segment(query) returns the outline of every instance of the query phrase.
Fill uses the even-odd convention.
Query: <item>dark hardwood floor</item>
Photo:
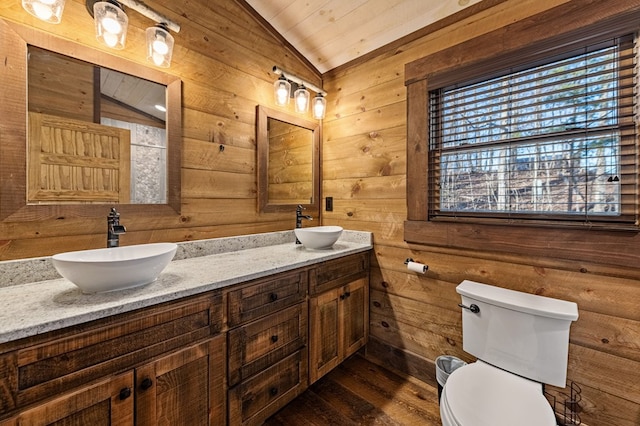
[[[368,361],[356,354],[326,376],[322,378],[301,395],[265,422],[264,426],[344,426],[379,425],[440,426],[440,421],[437,388],[411,377],[403,377]]]

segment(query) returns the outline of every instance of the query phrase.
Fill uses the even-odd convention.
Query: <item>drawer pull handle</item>
[[[277,293],[271,293],[269,297],[269,298],[271,302],[275,302],[278,298],[278,297]]]
[[[272,396],[276,396],[278,393],[278,388],[276,387],[271,387],[269,390],[270,395]]]
[[[132,393],[130,388],[126,387],[126,388],[121,389],[119,393],[119,398],[120,400],[124,400],[131,396],[131,392]]]
[[[278,336],[276,335],[272,335],[271,337],[271,341],[274,343],[276,343],[278,340]]]
[[[150,378],[146,378],[141,381],[140,387],[142,390],[146,390],[152,387],[153,383],[153,382]]]

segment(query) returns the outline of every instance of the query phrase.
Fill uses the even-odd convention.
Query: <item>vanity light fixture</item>
[[[146,29],[147,49],[147,60],[159,67],[166,68],[170,66],[174,43],[174,39],[170,31],[177,33],[181,30],[179,25],[138,0],[84,0],[88,12],[94,18],[96,37],[99,42],[113,49],[124,49],[128,24],[128,17],[123,7],[124,6],[134,10],[148,18],[155,21],[156,25]],[[22,0],[22,6],[28,13],[46,22],[58,24],[61,20],[65,0]]]
[[[306,113],[309,109],[311,103],[312,114],[314,119],[323,119],[326,111],[326,100],[324,97],[327,93],[321,88],[274,65],[272,71],[281,76],[274,83],[274,99],[277,106],[286,106],[289,102],[290,97],[294,99],[294,103],[295,111],[299,113]],[[310,93],[308,89],[314,91],[317,95],[311,100]],[[292,86],[294,91],[292,92]]]
[[[60,23],[65,3],[65,0],[22,0],[22,6],[28,13],[43,21],[54,24]]]

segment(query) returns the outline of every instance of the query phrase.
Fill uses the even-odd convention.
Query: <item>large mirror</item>
[[[318,123],[262,106],[257,106],[257,113],[258,193],[258,204],[261,212],[275,212],[294,211],[297,205],[303,205],[310,213],[319,212],[320,183],[319,147],[320,133]]]
[[[181,83],[179,79],[162,72],[21,26],[0,20],[0,51],[5,59],[0,82],[0,114],[3,118],[0,128],[0,219],[6,221],[40,220],[55,217],[74,216],[87,217],[104,215],[106,210],[98,205],[117,205],[122,212],[143,212],[147,214],[178,214],[180,209],[181,97]]]

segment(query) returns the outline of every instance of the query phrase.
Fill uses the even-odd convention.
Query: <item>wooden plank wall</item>
[[[173,61],[167,72],[180,77],[183,82],[183,123],[182,198],[181,215],[151,219],[141,216],[122,216],[128,232],[120,238],[124,245],[160,241],[180,241],[292,229],[295,225],[294,212],[261,214],[257,212],[256,177],[255,108],[259,103],[273,108],[273,83],[278,76],[271,73],[272,65],[277,65],[321,86],[320,76],[278,39],[269,33],[243,8],[231,0],[199,0],[186,2],[169,0],[154,0],[147,3],[182,26],[175,38]],[[16,222],[0,222],[0,260],[4,260],[48,255],[62,251],[101,247],[105,245],[107,206],[104,206],[104,219],[69,217],[46,221]],[[20,2],[4,1],[0,3],[0,18],[34,28],[138,63],[146,64],[144,30],[155,23],[135,12],[130,13],[126,48],[120,52],[101,47],[95,40],[93,21],[86,9],[84,0],[67,0],[62,21],[59,25],[50,25],[33,18],[22,9]]]
[[[468,361],[473,359],[462,350],[460,302],[454,287],[464,278],[577,302],[581,316],[571,327],[568,378],[582,387],[581,416],[584,425],[629,426],[640,424],[640,310],[637,306],[640,296],[640,268],[621,269],[604,264],[562,261],[551,258],[531,258],[487,252],[409,245],[403,241],[403,222],[406,218],[406,127],[406,94],[404,84],[404,64],[429,54],[559,5],[568,0],[508,0],[491,2],[493,6],[461,21],[439,27],[415,40],[383,49],[361,61],[324,74],[324,87],[328,92],[328,111],[323,130],[323,196],[333,196],[334,212],[323,212],[323,223],[373,232],[375,246],[371,279],[370,334],[367,356],[375,361],[398,366],[402,370],[434,384],[434,360],[441,354],[456,355]],[[424,276],[408,272],[403,261],[410,257],[429,265],[429,270]],[[553,241],[554,246],[562,247],[563,241]],[[557,396],[561,390],[549,388]]]

